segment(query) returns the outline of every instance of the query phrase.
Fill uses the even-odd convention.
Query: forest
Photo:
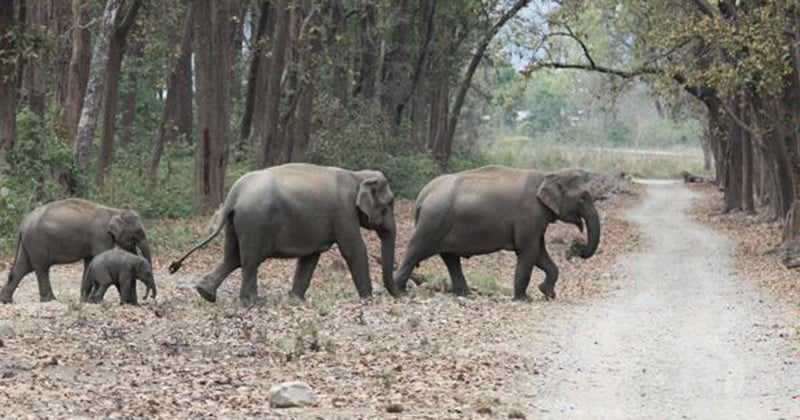
[[[401,195],[411,197],[434,175],[492,162],[544,168],[576,165],[670,178],[681,171],[704,172],[724,190],[723,211],[763,209],[772,220],[786,216],[797,194],[800,104],[797,1],[744,2],[697,0],[646,2],[624,0],[506,1],[438,1],[286,0],[278,1],[2,0],[0,12],[0,200],[2,244],[7,249],[21,216],[38,204],[67,196],[80,196],[140,210],[147,218],[172,218],[212,212],[220,204],[230,183],[246,171],[294,161],[383,170]],[[596,158],[613,156],[616,149],[675,149],[673,162],[655,171],[653,161],[630,169],[631,162]]]

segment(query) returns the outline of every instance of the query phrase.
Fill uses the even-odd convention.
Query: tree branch
[[[658,74],[660,70],[648,67],[642,67],[637,69],[629,70],[616,69],[608,67],[591,64],[570,63],[552,62],[537,62],[529,65],[519,72],[526,76],[535,71],[544,68],[569,69],[583,70],[609,74],[627,79],[645,75]]]

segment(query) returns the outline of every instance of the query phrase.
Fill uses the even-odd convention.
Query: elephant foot
[[[45,303],[43,302],[48,302],[56,300],[56,297],[51,293],[52,294],[44,295],[40,296],[40,302]]]
[[[202,298],[207,301],[212,303],[216,302],[216,294],[215,292],[211,292],[207,290],[201,286],[197,285],[199,286],[195,286],[195,289]]]
[[[514,301],[525,302],[530,302],[533,300],[526,294],[528,293],[523,293],[521,294],[515,294],[513,299]]]
[[[538,288],[544,295],[546,300],[555,299],[556,295],[554,290],[554,286],[543,282],[543,283],[539,284]]]
[[[454,288],[450,291],[457,296],[464,297],[468,296],[470,294],[469,289],[470,288]]]
[[[240,296],[240,305],[245,308],[251,308],[257,305],[265,302],[265,298],[261,298],[257,295],[250,295],[246,296]]]
[[[1,297],[0,295],[0,303],[7,304],[11,304],[13,301],[11,297],[11,296],[2,295]]]

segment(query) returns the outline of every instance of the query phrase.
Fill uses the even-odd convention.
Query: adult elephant
[[[0,292],[0,302],[11,303],[13,294],[24,276],[31,272],[36,272],[41,302],[55,300],[49,278],[49,270],[52,265],[72,263],[83,259],[85,269],[93,257],[117,245],[129,252],[136,253],[138,248],[147,262],[151,263],[150,247],[141,218],[135,211],[104,206],[84,199],[71,198],[48,203],[35,209],[24,218],[19,227],[17,250],[14,262],[10,270],[7,283]]]
[[[222,261],[202,277],[195,288],[206,301],[215,302],[217,289],[226,277],[237,268],[242,268],[242,281],[239,298],[243,306],[251,306],[257,300],[257,267],[267,258],[298,258],[291,294],[303,299],[321,253],[336,243],[348,266],[359,295],[363,298],[371,296],[372,288],[369,276],[367,251],[360,232],[360,226],[376,231],[381,241],[381,254],[384,285],[392,295],[397,295],[392,280],[395,239],[394,197],[387,180],[381,172],[368,170],[354,172],[339,168],[300,163],[291,163],[251,172],[244,175],[233,184],[222,208],[218,225],[214,232],[192,248],[170,267],[171,274],[178,270],[184,260],[196,250],[209,242],[225,227],[224,253]]]
[[[600,221],[587,185],[588,174],[580,170],[565,170],[553,173],[516,169],[494,165],[437,177],[426,185],[419,194],[415,207],[416,225],[403,260],[394,275],[395,285],[401,292],[406,290],[407,281],[414,267],[421,261],[437,254],[442,258],[450,274],[453,290],[458,295],[468,294],[468,288],[462,271],[460,258],[503,250],[514,250],[517,256],[514,287],[514,299],[528,300],[526,292],[534,265],[546,272],[546,278],[538,287],[546,298],[555,298],[554,287],[558,277],[558,269],[546,251],[544,237],[547,226],[558,220],[576,225],[582,232],[584,220],[587,227],[588,242],[581,252],[583,258],[590,258],[597,249],[600,236]]]

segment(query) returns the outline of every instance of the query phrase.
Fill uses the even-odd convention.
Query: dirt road
[[[588,304],[556,303],[550,310],[562,312],[549,324],[554,342],[543,344],[543,364],[547,366],[527,385],[532,386],[533,407],[542,418],[743,418],[749,419],[796,418],[800,412],[792,396],[798,394],[798,367],[792,356],[798,346],[782,338],[798,324],[786,307],[735,276],[730,254],[732,244],[724,237],[690,220],[685,214],[694,194],[680,183],[648,182],[646,195],[641,205],[629,211],[629,217],[640,225],[643,237],[641,251],[623,260],[625,276],[618,289]]]

